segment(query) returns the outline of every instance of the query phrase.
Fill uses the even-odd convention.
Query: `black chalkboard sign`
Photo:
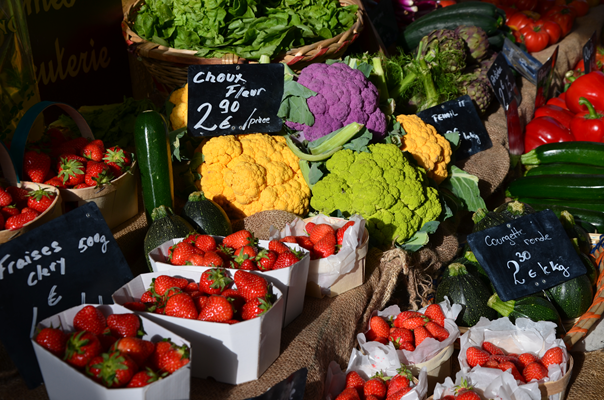
[[[542,291],[579,276],[587,273],[586,269],[555,214],[550,209],[527,215],[510,222],[470,234],[467,238],[469,245],[481,266],[485,269],[499,296],[504,301],[515,299]]]
[[[259,396],[247,399],[248,400],[303,400],[305,390],[308,368],[301,368],[282,381],[278,383]]]
[[[487,77],[497,99],[506,111],[513,98],[515,98],[519,106],[521,102],[521,96],[516,84],[514,76],[504,57],[503,53],[500,52],[487,72]]]
[[[460,136],[460,144],[455,153],[456,160],[462,160],[467,158],[474,154],[492,147],[492,143],[487,131],[479,116],[469,95],[465,95],[454,100],[449,101],[420,112],[417,115],[426,123],[434,126],[437,132],[443,136],[451,132],[458,132]]]
[[[395,43],[399,35],[399,30],[394,11],[393,5],[391,1],[378,1],[368,0],[363,2],[367,11],[372,24],[383,42],[385,47],[389,47]]]
[[[596,30],[594,32],[583,48],[583,54],[584,68],[585,74],[592,72],[597,70],[596,49],[597,38],[596,35]]]
[[[537,73],[537,93],[535,99],[535,109],[545,105],[550,98],[552,93],[552,86],[555,67],[557,60],[559,46],[556,46],[556,48],[550,57],[539,69]]]
[[[536,85],[537,83],[537,74],[542,65],[538,60],[528,53],[524,51],[507,38],[505,37],[502,51],[507,63],[530,82]]]
[[[218,136],[223,135],[261,132],[265,133],[281,131],[282,121],[277,115],[283,94],[284,80],[284,66],[280,64],[243,64],[241,65],[196,65],[188,67],[188,131],[195,136]]]
[[[133,278],[132,272],[96,204],[91,202],[30,231],[0,246],[0,326],[0,339],[30,389],[42,384],[42,378],[30,339],[35,333],[35,327],[39,321],[70,308],[85,303],[112,304],[111,294]]]

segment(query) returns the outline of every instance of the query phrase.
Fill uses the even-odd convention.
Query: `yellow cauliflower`
[[[175,105],[170,115],[170,120],[173,131],[187,126],[188,100],[188,83],[184,87],[176,90],[170,95],[169,101]]]
[[[448,175],[447,167],[451,160],[452,151],[450,144],[446,138],[436,132],[435,128],[431,125],[425,123],[416,115],[398,115],[397,120],[402,126],[406,133],[402,138],[402,143],[401,150],[409,152],[420,166],[427,171],[427,175],[439,183],[446,179]]]
[[[303,177],[299,167],[299,160],[287,146],[284,137],[258,133],[251,134],[214,137],[201,144],[195,151],[203,153],[204,161],[198,169],[202,178],[196,184],[206,197],[220,204],[232,220],[238,220],[264,210],[283,210],[302,216],[308,212],[310,197],[310,190]]]

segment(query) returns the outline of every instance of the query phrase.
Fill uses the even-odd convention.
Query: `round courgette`
[[[144,245],[145,259],[150,270],[153,271],[149,258],[149,252],[170,240],[184,237],[189,233],[194,232],[194,228],[183,218],[174,214],[171,208],[161,205],[153,210],[151,214],[152,221],[144,239]]]
[[[205,197],[202,191],[198,191],[190,194],[181,214],[199,233],[217,236],[226,236],[232,233],[232,229],[230,220],[223,208],[212,200]]]

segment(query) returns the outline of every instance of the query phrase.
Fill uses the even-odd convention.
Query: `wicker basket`
[[[187,82],[187,71],[189,65],[228,64],[240,64],[248,62],[234,54],[228,54],[220,58],[206,58],[196,57],[196,50],[188,50],[171,48],[147,41],[136,34],[132,29],[138,11],[144,0],[138,0],[125,8],[122,31],[130,50],[134,51],[152,76],[169,91],[182,86]],[[365,12],[360,0],[340,0],[341,6],[358,5],[357,19],[352,27],[332,38],[320,41],[303,47],[292,49],[276,57],[271,61],[278,62],[285,61],[293,70],[299,70],[310,64],[341,57],[349,46],[358,36],[363,29],[363,18]]]

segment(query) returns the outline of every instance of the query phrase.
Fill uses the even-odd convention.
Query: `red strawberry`
[[[445,340],[449,337],[449,332],[443,327],[433,321],[428,321],[425,326],[427,330],[431,333],[434,338],[441,342]]]
[[[67,340],[64,360],[76,367],[81,368],[85,367],[92,358],[95,357],[101,353],[101,344],[97,336],[91,332],[83,331],[72,333]]]
[[[198,314],[202,310],[206,303],[208,298],[208,296],[200,292],[196,292],[196,293],[191,295],[192,298],[195,304]]]
[[[62,179],[56,176],[55,176],[44,181],[44,184],[52,186],[63,189],[66,188],[66,187]]]
[[[88,160],[85,158],[72,153],[62,153],[58,158],[58,160],[56,164],[56,171],[60,170],[61,165],[63,161],[76,161],[80,163],[84,166],[86,165]]]
[[[5,221],[5,229],[10,230],[16,230],[21,228],[28,223],[34,220],[39,216],[38,212],[34,210],[28,209],[30,211],[13,216],[9,218]]]
[[[306,222],[305,229],[306,233],[309,235],[312,230],[315,226],[316,224],[312,222],[308,222],[307,224]]]
[[[401,327],[408,329],[413,330],[419,327],[423,327],[429,320],[429,318],[425,316],[421,315],[420,316],[416,316],[406,319],[401,323]]]
[[[12,196],[1,187],[0,188],[0,207],[5,207],[10,205],[13,201]]]
[[[371,318],[369,322],[369,327],[377,336],[387,338],[390,336],[390,327],[388,323],[385,319],[381,317],[376,315]]]
[[[347,388],[351,388],[356,389],[359,394],[363,393],[363,389],[365,382],[365,380],[355,371],[351,371],[346,374],[346,380],[345,387]]]
[[[244,270],[250,271],[255,270],[259,270],[255,261],[250,259],[245,259],[238,263],[239,267],[239,269]]]
[[[167,302],[165,307],[164,314],[170,316],[189,319],[197,319],[198,313],[195,304],[191,296],[188,293],[182,292],[177,294],[170,297]]]
[[[149,368],[145,369],[145,370],[137,372],[126,386],[128,388],[144,387],[168,375],[166,372],[160,375],[159,375]]]
[[[421,317],[422,315],[421,313],[414,311],[404,311],[397,315],[393,322],[393,326],[399,328],[403,327],[402,322],[407,319],[413,317]]]
[[[45,135],[44,140],[48,140],[50,146],[55,147],[61,144],[66,142],[68,139],[67,133],[64,129],[58,128],[50,128],[43,134]]]
[[[501,363],[506,362],[511,362],[521,371],[524,367],[517,357],[513,357],[504,355],[491,355],[491,358],[494,359],[501,364]]]
[[[336,398],[335,400],[360,400],[360,398],[359,394],[356,389],[352,388],[345,388]]]
[[[394,344],[395,348],[399,348],[401,342],[414,342],[414,337],[412,331],[405,328],[394,328],[396,327],[390,329],[388,339]]]
[[[268,249],[274,251],[279,254],[290,251],[290,249],[288,246],[277,240],[271,240],[268,245]]]
[[[168,289],[173,288],[177,288],[183,290],[189,283],[187,279],[183,278],[173,277],[166,275],[160,275],[152,280],[150,287],[151,292],[162,297]]]
[[[105,162],[109,169],[110,173],[114,178],[114,179],[119,177],[125,173],[128,169],[128,167],[123,166],[116,163],[110,162]]]
[[[490,342],[486,341],[485,340],[482,344],[482,348],[486,351],[492,355],[505,355],[505,353],[502,349]]]
[[[125,302],[124,301],[123,306],[133,311],[139,311],[144,312],[142,311],[147,311],[147,307],[143,302],[137,301],[133,301],[131,302]]]
[[[397,370],[398,374],[391,378],[388,385],[388,395],[395,393],[402,389],[408,388],[413,377],[411,372],[403,365],[400,366],[402,367]]]
[[[160,360],[162,355],[173,347],[177,347],[170,339],[165,338],[155,344],[155,348],[153,352],[150,356],[148,360],[148,364],[155,370],[161,370],[160,364]]]
[[[452,395],[446,395],[439,400],[456,400],[456,396]]]
[[[265,298],[269,292],[268,282],[263,277],[241,270],[237,270],[234,275],[234,279],[238,292],[248,301],[260,297]]]
[[[235,317],[241,317],[241,314],[243,307],[246,302],[245,298],[235,289],[231,288],[225,290],[221,295],[227,298],[231,303],[233,307]]]
[[[104,353],[99,357],[92,359],[86,367],[86,373],[95,380],[107,387],[112,388],[117,388],[126,386],[130,382],[132,378],[138,371],[138,366],[131,357],[119,351],[114,351],[110,353]]]
[[[202,321],[217,322],[226,322],[232,319],[234,313],[232,305],[226,297],[219,295],[211,295],[206,301],[204,306],[200,312],[197,319]]]
[[[1,207],[0,212],[4,218],[4,220],[6,220],[12,216],[20,214],[20,210],[14,205],[10,205],[10,206]]]
[[[204,251],[204,252],[213,251],[215,252],[217,249],[216,242],[214,238],[212,236],[208,235],[198,235],[195,241],[195,246],[200,249]]]
[[[363,392],[366,397],[372,395],[379,399],[385,399],[387,392],[387,385],[381,377],[375,377],[368,380],[365,384],[363,388]]]
[[[414,389],[415,388],[410,387],[406,387],[399,390],[388,395],[389,396],[385,399],[388,400],[399,400],[406,394]]]
[[[75,186],[84,182],[85,178],[85,164],[77,160],[66,158],[61,158],[59,162],[58,174],[57,175],[62,181],[65,186]]]
[[[310,233],[309,232],[310,239],[314,244],[318,243],[320,239],[322,239],[325,235],[329,235],[335,237],[335,231],[331,225],[327,224],[316,224]]]
[[[290,235],[291,236],[286,236],[278,240],[281,242],[284,243],[297,243],[297,241],[296,236]]]
[[[159,361],[159,366],[161,371],[165,371],[171,374],[175,372],[189,363],[189,356],[190,352],[189,348],[185,345],[179,346],[173,345],[167,350],[161,354]]]
[[[336,248],[336,243],[335,236],[329,234],[325,234],[319,241],[314,244],[313,249],[318,258],[325,258],[331,255],[335,254]]]
[[[204,263],[204,256],[196,253],[192,255],[185,261],[185,265],[202,266]]]
[[[424,314],[436,323],[442,327],[444,327],[444,324],[445,316],[441,307],[439,304],[431,304],[425,309]]]
[[[102,334],[98,335],[97,336],[101,344],[102,352],[107,352],[112,345],[119,339],[112,335],[110,329],[107,327],[103,332]]]
[[[279,255],[276,251],[263,249],[258,254],[257,259],[256,257],[258,269],[264,271],[268,271],[273,269],[274,265],[277,260]]]
[[[89,185],[95,187],[104,185],[110,183],[113,178],[114,178],[110,171],[109,167],[105,164],[101,162],[89,161],[86,166],[85,179],[85,183]]]
[[[52,204],[54,200],[57,196],[57,192],[52,192],[44,188],[40,188],[29,192],[28,197],[28,208],[34,209],[40,213],[42,213],[48,209]]]
[[[204,255],[203,261],[201,265],[201,266],[214,267],[223,267],[224,265],[224,260],[217,252],[211,251],[207,251]]]
[[[219,294],[223,292],[226,289],[231,287],[234,281],[229,277],[224,269],[218,268],[212,268],[203,272],[201,275],[199,286],[200,291],[210,295]]]
[[[241,230],[231,234],[227,236],[223,239],[222,245],[230,248],[237,249],[246,245],[252,245],[252,246],[256,244],[256,240],[252,234],[252,233],[247,230]]]
[[[125,151],[118,146],[114,146],[107,149],[102,160],[106,162],[111,162],[127,166],[131,165],[132,161],[129,153]]]
[[[415,342],[414,340],[412,341],[402,341],[398,343],[398,349],[402,350],[413,351],[415,350]]]
[[[73,139],[69,140],[63,144],[63,146],[71,148],[73,148],[73,152],[76,154],[81,154],[86,145],[90,142],[89,141],[88,139],[84,137],[80,137]]]
[[[523,376],[519,371],[515,365],[515,364],[510,361],[499,362],[498,368],[503,371],[505,371],[510,370],[514,378],[515,379],[525,383]]]
[[[135,314],[128,313],[126,314],[113,314],[107,317],[107,324],[110,329],[112,335],[119,338],[124,337],[141,337],[145,334],[142,328],[140,317]]]
[[[336,241],[337,245],[342,245],[343,243],[343,239],[344,233],[349,227],[353,226],[355,222],[353,221],[347,221],[345,225],[340,228],[339,227],[336,231]]]
[[[272,306],[265,298],[258,298],[247,301],[242,307],[241,317],[244,320],[249,320],[260,316],[267,312]]]
[[[126,338],[121,338],[114,342],[110,349],[111,352],[118,350],[132,358],[140,368],[142,367],[155,349],[155,344],[149,341],[138,338],[130,337],[124,337]]]
[[[187,260],[194,254],[198,254],[198,249],[193,245],[184,241],[182,241],[172,246],[169,250],[169,259],[171,264],[179,266],[184,265]]]
[[[413,330],[415,341],[415,347],[417,348],[425,339],[429,338],[433,338],[433,335],[423,326],[418,326]]]
[[[199,288],[199,287],[198,283],[194,282],[189,282],[185,288],[183,290],[188,293],[190,293],[201,290]]]
[[[473,368],[477,365],[484,366],[487,361],[488,361],[490,357],[489,353],[481,348],[476,346],[471,346],[466,351],[466,356],[468,364]]]
[[[82,150],[81,155],[86,158],[93,161],[100,162],[102,161],[105,152],[105,148],[104,144],[101,139],[96,139],[87,144]]]
[[[12,196],[13,202],[19,210],[27,206],[28,194],[29,193],[26,189],[19,187],[13,186],[9,186],[4,190]]]
[[[518,356],[518,358],[523,367],[531,363],[539,360],[538,357],[530,353],[523,353]]]
[[[301,253],[294,251],[296,250],[290,249],[292,250],[279,254],[279,255],[273,267],[274,270],[290,267],[296,263],[302,258]]]
[[[526,365],[522,373],[524,378],[527,383],[533,380],[540,380],[548,376],[548,370],[541,362],[537,361]]]
[[[258,253],[254,247],[246,245],[241,247],[234,252],[235,256],[248,256],[246,257],[252,259],[256,258],[256,257]]]
[[[469,385],[468,381],[464,378],[461,379],[461,384],[455,388],[456,399],[462,398],[464,400],[481,400],[479,395],[472,391],[473,387]]]
[[[541,363],[547,368],[553,364],[561,364],[564,360],[564,354],[562,348],[558,347],[554,347],[547,350],[541,359]]]
[[[62,358],[65,352],[66,348],[66,344],[68,337],[61,329],[49,327],[50,328],[43,328],[36,336],[35,341],[40,345],[58,357]]]
[[[492,356],[484,365],[484,367],[491,368],[495,368],[499,369],[499,362],[495,359]]]
[[[463,392],[455,397],[455,400],[481,400],[481,397],[476,393],[470,390],[468,390]]]
[[[74,186],[73,189],[82,189],[91,187],[93,187],[84,182]]]
[[[92,305],[87,305],[77,312],[73,319],[73,326],[76,331],[88,331],[98,335],[102,334],[105,330],[107,326],[106,318],[102,312],[96,307]]]
[[[47,174],[50,169],[51,159],[47,154],[43,153],[34,150],[30,150],[25,152],[24,157],[24,167],[23,165],[24,172],[31,180],[33,182],[40,183],[44,182]]]

